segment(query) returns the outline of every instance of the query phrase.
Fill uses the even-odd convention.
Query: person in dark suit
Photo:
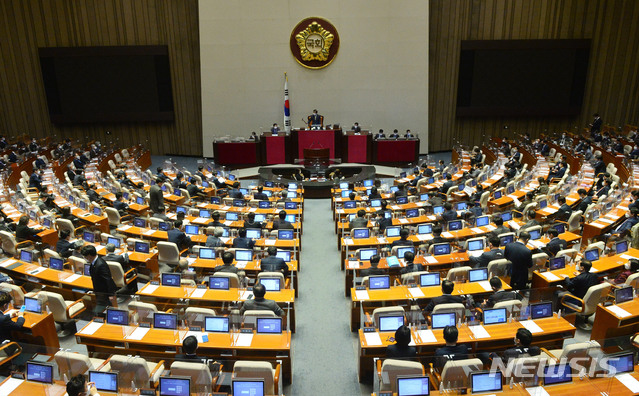
[[[62,229],[59,234],[59,238],[56,244],[56,252],[64,258],[68,258],[73,253],[74,245],[71,241],[71,232],[67,229]]]
[[[240,187],[240,183],[236,181],[236,182],[233,183],[232,188],[228,193],[228,197],[236,199],[244,199],[244,195],[242,193],[239,189]]]
[[[283,230],[287,229],[294,230],[294,225],[286,220],[286,211],[282,209],[279,213],[278,218],[273,220],[273,224],[272,229],[275,230]]]
[[[381,139],[386,138],[386,134],[385,136],[383,129],[379,129],[378,133],[373,137],[376,139]]]
[[[280,128],[277,123],[274,123],[272,126],[271,130],[270,128],[271,133],[276,134],[280,132]]]
[[[224,232],[222,227],[214,227],[213,230],[213,235],[209,234],[209,235],[206,240],[205,245],[207,247],[220,247],[224,246],[224,242],[220,239],[223,235],[223,231]]]
[[[496,228],[487,234],[489,238],[493,236],[497,237],[501,234],[507,233],[511,232],[511,229],[505,226],[504,227],[504,222],[502,217],[498,214],[494,214],[496,215],[493,215],[492,221],[496,227]]]
[[[594,113],[593,116],[594,117],[593,121],[590,125],[590,129],[591,137],[595,132],[599,132],[603,123],[602,119],[598,113]]]
[[[197,338],[193,335],[189,335],[191,336],[185,337],[182,343],[182,353],[176,355],[175,360],[179,361],[188,362],[201,363],[205,360],[197,355],[196,352],[198,347],[198,343]]]
[[[596,196],[599,198],[605,195],[609,195],[611,188],[611,183],[612,183],[610,179],[606,178],[603,182],[603,186],[598,190],[596,192]]]
[[[414,246],[413,242],[408,240],[409,233],[409,229],[402,228],[400,231],[400,239],[396,240],[392,242],[391,247],[392,248],[396,246]]]
[[[370,268],[360,270],[359,276],[362,278],[369,276],[376,275],[384,275],[387,273],[384,269],[378,268],[378,266],[380,259],[380,255],[376,254],[370,257]]]
[[[268,201],[269,199],[269,197],[264,193],[263,192],[263,185],[262,187],[261,185],[257,187],[257,191],[258,192],[254,193],[253,198],[255,200]]]
[[[351,221],[349,223],[349,230],[352,230],[351,231],[355,228],[367,228],[368,224],[368,219],[366,219],[366,211],[363,209],[359,209],[357,213],[357,217],[356,217]]]
[[[128,204],[123,201],[123,196],[122,192],[118,191],[115,195],[115,200],[113,203],[113,208],[119,211],[120,216],[123,216],[127,215],[128,211]]]
[[[175,243],[180,251],[186,248],[190,248],[193,244],[191,240],[181,229],[183,224],[181,220],[175,220],[173,228],[167,231],[168,242]]]
[[[358,123],[359,122],[355,122],[352,127],[351,130],[355,132],[361,132],[361,128]]]
[[[18,332],[24,332],[23,326],[25,319],[22,312],[14,312],[9,315],[2,313],[9,309],[11,304],[11,296],[5,292],[0,292],[0,334],[1,340],[9,340],[16,341],[12,334],[13,331]],[[19,318],[15,321],[11,320],[16,317]]]
[[[463,303],[463,300],[461,296],[453,296],[452,293],[454,290],[454,283],[449,280],[443,280],[441,286],[442,292],[442,296],[439,296],[432,299],[426,307],[424,311],[427,313],[431,313],[435,306],[439,304],[452,303]]]
[[[500,244],[500,240],[495,236],[489,237],[489,242],[491,246],[491,250],[483,253],[479,256],[470,256],[469,258],[472,268],[486,268],[490,262],[494,260],[503,259],[504,257],[503,251],[499,248]]]
[[[82,248],[81,253],[87,261],[91,264],[90,269],[90,275],[92,280],[93,288],[96,298],[96,306],[94,312],[97,316],[102,316],[105,308],[112,305],[111,299],[115,296],[115,293],[118,289],[113,279],[109,268],[105,260],[97,255],[95,246],[91,245],[87,245]]]
[[[129,260],[128,256],[124,255],[119,255],[115,254],[116,246],[112,243],[107,243],[105,247],[106,255],[103,257],[105,261],[109,261],[118,262],[122,267],[125,272],[130,269]],[[123,246],[127,246],[124,243]]]
[[[540,347],[535,346],[531,346],[533,339],[532,333],[528,329],[524,328],[519,328],[516,333],[515,339],[516,347],[507,349],[504,353],[504,357],[507,359],[512,359],[522,357],[532,356],[536,356],[540,355],[541,351]]]
[[[555,219],[559,221],[567,221],[570,217],[572,213],[572,209],[570,206],[566,204],[566,200],[565,196],[559,196],[558,199],[558,203],[560,206],[556,213],[555,214]]]
[[[39,231],[34,228],[28,226],[29,221],[29,217],[26,215],[22,215],[19,219],[18,223],[16,226],[16,238],[17,242],[21,242],[26,240],[37,241],[41,238],[37,235]]]
[[[406,265],[400,272],[401,275],[406,274],[414,272],[424,271],[424,267],[420,264],[416,264],[413,262],[415,257],[415,254],[409,251],[404,254],[404,260]]]
[[[320,114],[319,116],[317,109],[314,109],[312,114],[309,117],[309,127],[312,128],[320,128],[322,124],[322,118]]]
[[[397,129],[394,129],[392,133],[389,136],[389,138],[394,139],[396,139],[400,137],[400,136]]]
[[[222,258],[223,264],[224,265],[215,267],[213,271],[214,273],[219,272],[238,273],[238,269],[233,265],[234,255],[231,251],[226,251],[222,254]]]
[[[42,182],[43,170],[34,170],[29,179],[29,184],[27,185],[31,188],[36,188],[38,191],[42,191],[44,188],[42,184]]]
[[[244,222],[244,227],[242,228],[249,229],[261,229],[263,228],[263,224],[259,221],[255,221],[255,214],[254,212],[250,212],[247,214],[247,218]]]
[[[523,225],[521,226],[520,230],[524,230],[528,228],[533,227],[540,225],[540,224],[536,219],[536,211],[533,209],[529,209],[527,213],[525,214],[527,219],[527,222]]]
[[[102,199],[95,189],[95,185],[93,184],[85,184],[85,190],[87,195],[91,202],[100,202]]]
[[[149,203],[150,209],[154,212],[159,212],[160,208],[164,208],[164,199],[162,189],[163,179],[158,177],[156,180],[156,184],[150,186],[149,193]]]
[[[597,176],[600,174],[602,174],[606,173],[607,164],[603,161],[603,155],[599,154],[595,156],[595,161],[593,165],[594,171],[594,175]]]
[[[567,241],[563,240],[558,237],[559,233],[553,226],[546,231],[550,240],[546,245],[545,249],[551,256],[555,256],[559,251],[567,248]]]
[[[232,246],[233,248],[248,249],[253,249],[254,245],[255,245],[255,241],[251,239],[246,237],[247,233],[246,228],[242,228],[238,230],[238,237],[234,238]]]
[[[411,138],[415,138],[416,136],[409,130],[411,129],[407,129],[405,134],[404,137],[408,139]]]
[[[406,358],[415,357],[417,354],[417,348],[414,346],[409,346],[411,339],[411,330],[406,326],[402,324],[395,332],[395,344],[389,344],[386,348],[386,358]]]
[[[370,194],[368,196],[369,201],[372,199],[380,199],[382,198],[381,195],[376,187],[372,186],[370,190]]]
[[[457,213],[453,208],[452,204],[449,202],[445,202],[444,205],[444,212],[440,215],[442,220],[446,222],[446,223],[457,219]]]
[[[66,175],[68,176],[70,181],[73,182],[75,178],[76,174],[76,173],[73,168],[71,164],[68,165],[68,170],[66,171]]]
[[[631,202],[628,206],[628,210],[630,210],[633,208],[639,209],[639,190],[633,190],[632,192],[631,190],[630,198]]]
[[[261,271],[266,272],[282,272],[286,278],[288,276],[289,268],[284,259],[277,257],[277,248],[274,246],[269,246],[267,250],[268,256],[261,259],[260,263],[260,267]]]
[[[438,358],[437,363],[438,367],[443,367],[447,360],[458,360],[467,358],[469,351],[468,346],[463,344],[457,344],[458,338],[458,329],[454,326],[446,326],[443,331],[443,335],[446,342],[446,346],[435,349],[435,356]]]
[[[507,291],[503,290],[503,285],[501,279],[498,277],[492,277],[489,282],[493,290],[493,294],[486,300],[485,307],[488,308],[492,308],[496,303],[504,301],[518,300],[522,300],[523,298],[520,294],[514,291]]]
[[[243,304],[239,314],[243,315],[247,310],[269,310],[273,312],[278,316],[282,316],[284,312],[275,301],[263,298],[266,293],[266,289],[263,284],[257,283],[253,288],[253,292],[254,298],[246,300]]]
[[[588,207],[592,202],[592,198],[588,195],[586,190],[582,188],[579,188],[577,192],[581,200],[579,204],[576,208],[576,210],[578,210],[582,211],[582,214],[586,215],[586,210]]]
[[[454,182],[452,180],[452,176],[449,172],[447,175],[446,173],[446,180],[443,184],[439,190],[442,194],[446,194],[450,188],[454,186]]]
[[[76,152],[75,157],[73,160],[73,165],[74,165],[76,169],[84,169],[85,164],[84,163],[81,158],[79,153],[77,153]]]
[[[518,240],[505,246],[504,257],[512,263],[511,272],[511,285],[513,289],[518,290],[526,289],[526,284],[528,280],[528,269],[532,267],[533,263],[532,258],[532,252],[526,246],[530,238],[530,234],[526,231],[521,231]]]

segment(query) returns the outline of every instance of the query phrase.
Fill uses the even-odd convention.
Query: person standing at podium
[[[309,126],[309,128],[314,129],[320,129],[321,127],[321,115],[319,115],[317,109],[314,109],[312,114],[309,117],[310,121]]]
[[[274,123],[271,129],[271,132],[274,134],[276,134],[280,132],[280,129],[277,123]]]

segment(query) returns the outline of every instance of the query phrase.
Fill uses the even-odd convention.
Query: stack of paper
[[[358,300],[367,300],[369,299],[369,295],[367,290],[355,290],[355,295]]]
[[[159,285],[155,285],[149,284],[143,288],[140,292],[146,294],[151,294],[153,293],[158,289]]]
[[[412,287],[408,289],[408,290],[412,297],[415,298],[423,297],[425,296],[422,290],[418,287]]]
[[[470,326],[469,328],[473,333],[473,334],[477,339],[486,338],[490,338],[490,335],[482,325],[477,325],[479,326]]]
[[[237,337],[235,342],[235,346],[238,347],[250,347],[252,343],[253,333],[239,333]]]
[[[132,333],[127,336],[126,335],[126,339],[131,340],[141,340],[147,333],[150,329],[151,328],[137,327]]]
[[[95,322],[88,324],[85,328],[80,331],[81,334],[90,335],[94,334],[103,324],[104,323]]]
[[[364,335],[366,343],[369,346],[378,346],[382,345],[382,342],[380,337],[378,333],[376,332],[365,332]]]
[[[529,320],[524,320],[526,321],[521,321],[520,324],[521,324],[532,333],[539,333],[543,332],[543,329],[534,322],[535,321]]]
[[[419,330],[417,333],[422,343],[433,343],[437,342],[437,340],[432,330]]]

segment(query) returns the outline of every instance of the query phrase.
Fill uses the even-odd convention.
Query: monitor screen
[[[593,261],[597,261],[599,258],[599,250],[596,248],[592,248],[594,249],[586,250],[584,253],[584,258],[592,262]]]
[[[515,189],[515,186],[513,185],[511,185],[507,187],[506,193],[509,194],[510,194],[514,193]]]
[[[232,396],[265,396],[265,391],[264,380],[252,379],[232,379]]]
[[[39,314],[42,313],[42,307],[40,301],[36,298],[28,297],[24,297],[25,310],[28,312],[37,313]]]
[[[409,252],[414,253],[415,253],[415,249],[416,248],[408,246],[410,247],[399,247],[397,250],[397,256],[400,258],[404,258],[405,253]]]
[[[51,228],[52,226],[52,222],[50,218],[45,217],[44,219],[43,217],[43,225],[47,228]]]
[[[342,182],[339,184],[339,188],[342,189],[348,189],[349,185],[349,183],[347,182]]]
[[[168,231],[170,228],[170,224],[167,222],[159,222],[158,225],[158,229],[162,231]]]
[[[488,273],[487,268],[479,268],[477,269],[469,270],[468,272],[469,278],[469,282],[475,282],[488,280]]]
[[[95,234],[92,234],[94,233],[88,231],[84,231],[83,234],[83,240],[90,243],[94,243],[95,241]]]
[[[93,214],[97,216],[100,216],[102,213],[101,209],[98,207],[94,207],[93,210]]]
[[[298,186],[297,183],[289,183],[287,189],[290,190],[297,190]]]
[[[538,202],[540,210],[541,209],[543,209],[547,207],[547,200],[545,199],[543,199]]]
[[[186,215],[188,212],[187,208],[182,206],[177,206],[176,209],[176,213],[184,213]]]
[[[372,187],[374,184],[374,180],[370,179],[368,179],[363,181],[363,186],[366,187]]]
[[[264,214],[255,214],[254,220],[257,222],[264,222],[266,219],[266,215]]]
[[[128,311],[109,308],[107,308],[106,321],[107,324],[120,325],[128,325],[128,320],[129,318]]]
[[[462,211],[467,209],[467,203],[465,202],[460,202],[456,203],[456,210],[458,211]]]
[[[87,209],[87,205],[85,201],[81,200],[80,199],[79,204],[80,209],[85,210]]]
[[[499,191],[495,191],[494,195],[494,199],[500,199],[502,196],[502,192],[500,189]]]
[[[349,190],[342,190],[341,193],[341,197],[344,198],[348,198],[350,194],[351,191]]]
[[[140,253],[149,253],[150,249],[150,243],[148,242],[144,242],[136,241],[135,244],[134,251]]]
[[[259,279],[259,283],[261,284],[265,287],[266,291],[280,291],[281,289],[280,279],[278,278],[262,277]]]
[[[371,200],[370,201],[370,206],[373,207],[381,207],[381,200],[379,199],[373,199]]]
[[[431,234],[432,232],[432,224],[421,224],[419,225],[418,226],[417,233],[420,234]]]
[[[210,218],[210,211],[205,209],[200,209],[198,215],[198,217],[205,218]]]
[[[26,379],[29,381],[52,384],[53,380],[53,365],[44,363],[32,362],[26,362]]]
[[[543,376],[543,384],[544,386],[562,383],[572,382],[571,370],[569,364],[565,363],[566,364],[559,364],[547,366],[544,367]]]
[[[295,191],[288,191],[286,197],[287,198],[292,199],[297,198],[297,192]]]
[[[51,257],[50,256],[49,263],[49,267],[56,270],[61,271],[63,270],[64,260],[59,258]]]
[[[209,248],[201,247],[199,250],[198,255],[200,259],[215,259],[216,255],[215,253],[215,249],[211,248]]]
[[[86,276],[91,276],[90,269],[91,271],[91,264],[85,263],[84,266],[83,270],[83,274]]]
[[[294,237],[294,231],[292,230],[278,230],[278,239],[285,240],[292,240]]]
[[[380,276],[370,276],[369,279],[369,289],[373,290],[382,289],[386,289],[390,288],[390,277],[387,275],[384,275]]]
[[[162,273],[161,276],[161,282],[162,286],[166,286],[179,287],[181,284],[181,274],[179,273]]]
[[[90,370],[89,373],[89,382],[94,382],[95,386],[98,391],[109,392],[118,392],[118,372],[105,372]]]
[[[145,201],[143,197],[136,197],[136,203],[139,205],[144,205],[145,203]]]
[[[135,218],[134,221],[134,226],[137,227],[144,228],[146,227],[146,223],[145,219],[141,218]]]
[[[277,257],[282,259],[286,262],[290,262],[291,260],[291,252],[286,250],[278,250],[276,256]]]
[[[297,202],[285,202],[285,209],[288,210],[293,210],[297,209],[298,205]]]
[[[210,202],[212,204],[220,204],[221,202],[220,197],[211,197]]]
[[[429,377],[427,376],[412,377],[402,376],[397,376],[397,396],[429,396]]]
[[[214,317],[205,317],[205,326],[204,330],[207,332],[214,332],[227,333],[229,330],[229,316],[216,316]]]
[[[514,242],[514,235],[506,235],[502,237],[500,237],[500,246],[505,246],[509,244]]]
[[[190,384],[191,378],[164,377],[160,377],[159,388],[159,396],[191,396]]]
[[[181,196],[182,194],[181,190],[177,188],[176,187],[173,191],[173,195],[177,196]]]
[[[259,316],[256,320],[257,333],[261,333],[280,334],[282,333],[282,318],[259,318]]]
[[[507,321],[507,313],[506,308],[495,308],[493,309],[485,309],[483,315],[484,325],[488,325],[506,323]]]
[[[469,240],[467,246],[467,250],[470,251],[474,251],[483,250],[484,248],[484,240],[482,239],[478,239],[474,240]]]
[[[429,194],[425,193],[424,194],[420,194],[420,201],[424,202],[428,201],[429,197]]]
[[[359,259],[365,261],[370,260],[370,258],[374,255],[378,253],[377,249],[375,248],[368,248],[366,249],[360,249],[359,252]]]
[[[503,221],[506,222],[512,220],[512,212],[505,212],[500,214],[500,217],[501,215]]]
[[[433,247],[433,255],[443,255],[450,254],[451,250],[450,244],[446,243],[442,243],[440,244],[434,244]]]
[[[154,319],[153,323],[154,323],[153,327],[156,328],[175,330],[177,329],[177,314],[169,313],[165,313],[155,312],[153,317]]]
[[[476,218],[476,226],[479,227],[485,226],[489,224],[490,222],[490,217],[488,216],[480,216]]]
[[[246,237],[250,239],[259,239],[261,236],[261,229],[246,229]]]
[[[617,289],[615,289],[615,303],[618,304],[623,303],[629,301],[633,299],[633,286],[626,286],[628,287],[624,287]]]
[[[385,332],[386,331],[390,331],[395,332],[400,326],[404,325],[404,315],[395,315],[393,316],[379,316],[379,331]]]
[[[487,371],[488,372],[471,372],[470,375],[471,389],[472,393],[494,392],[502,390],[502,373],[499,371],[495,371],[491,372]]]
[[[399,204],[404,204],[408,203],[408,198],[405,196],[400,196],[396,198],[396,203]]]
[[[430,273],[422,274],[420,276],[420,287],[439,286],[440,284],[440,275],[439,271],[434,273]]]
[[[235,251],[235,260],[238,261],[251,261],[253,257],[252,256],[252,250],[244,249],[238,249],[236,250]]]
[[[244,188],[240,188],[239,191],[244,195],[248,195],[249,193],[248,189]]]
[[[295,223],[296,221],[296,215],[292,214],[287,214],[285,220],[291,223]]]
[[[433,212],[435,215],[442,214],[444,211],[445,210],[443,206],[434,206],[433,208]]]
[[[357,204],[355,201],[346,201],[345,203],[344,201],[343,207],[346,209],[351,209],[356,208]]]
[[[535,303],[530,305],[531,319],[535,320],[536,319],[540,319],[553,316],[552,302],[541,302],[539,303]]]
[[[407,209],[405,213],[406,217],[407,218],[411,218],[418,217],[419,215],[419,209],[415,209]]]
[[[389,190],[392,194],[393,193],[399,190],[400,189],[396,186],[392,186],[392,188],[391,186]]]
[[[231,174],[229,174],[228,177],[229,180],[234,181],[236,178],[236,176]]]
[[[566,257],[564,256],[557,256],[559,257],[554,257],[549,260],[549,269],[552,270],[562,269],[565,268],[566,264]]]
[[[111,244],[115,245],[116,248],[118,248],[120,247],[121,239],[119,238],[112,237],[108,237],[107,239],[107,243],[111,243]]]
[[[615,243],[615,248],[616,254],[620,254],[624,253],[628,251],[628,241],[624,240],[625,241],[619,241]]]
[[[25,250],[21,250],[20,253],[20,260],[25,262],[30,263],[32,262],[33,254],[31,251]]]
[[[565,233],[565,225],[560,223],[558,224],[553,225],[553,227],[557,230],[559,234],[561,234]]]
[[[386,227],[385,231],[387,237],[396,237],[400,235],[400,230],[402,229],[398,226],[393,226],[391,227]]]
[[[199,233],[199,227],[196,225],[186,225],[185,228],[185,234],[192,235],[198,235]]]
[[[455,221],[450,221],[448,224],[448,230],[451,231],[455,231],[460,230],[463,228],[462,225],[462,220],[453,220]]]
[[[258,205],[259,205],[259,208],[270,208],[271,206],[271,205],[270,201],[260,201]]]
[[[538,229],[534,229],[536,230],[530,230],[529,232],[531,240],[538,240],[541,236],[541,231]]]
[[[264,181],[264,187],[266,187],[270,188],[274,187],[274,182],[270,181]]]
[[[225,277],[221,277],[211,276],[209,278],[209,287],[210,289],[221,290],[229,290],[230,285],[229,282],[229,278]]]
[[[370,232],[371,231],[367,228],[361,228],[359,229],[355,229],[354,228],[352,237],[355,239],[362,239],[369,238]]]
[[[432,329],[439,329],[444,328],[447,326],[456,326],[456,314],[453,312],[448,312],[446,313],[435,313],[431,315]]]
[[[607,364],[608,366],[608,374],[611,376],[622,373],[630,372],[634,372],[634,360],[632,352],[625,352],[627,353],[622,353],[608,356]]]

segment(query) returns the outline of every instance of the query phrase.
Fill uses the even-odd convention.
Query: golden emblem
[[[312,22],[307,28],[297,34],[295,38],[299,47],[302,60],[307,61],[311,61],[315,60],[322,61],[326,61],[329,56],[329,51],[334,39],[334,35],[316,22]]]

